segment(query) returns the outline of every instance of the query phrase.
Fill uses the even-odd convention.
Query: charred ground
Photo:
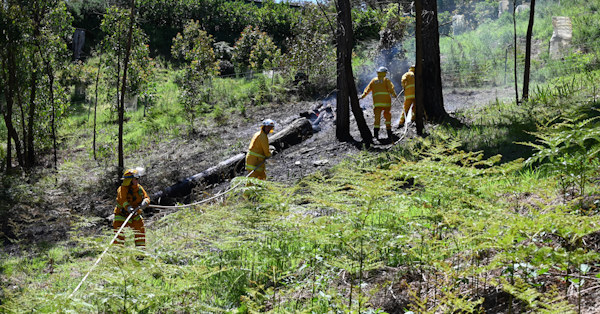
[[[291,184],[311,173],[328,169],[364,149],[355,121],[351,115],[351,134],[356,142],[339,142],[335,135],[335,98],[328,100],[273,104],[250,108],[243,114],[235,113],[223,120],[206,122],[196,128],[194,133],[173,139],[161,134],[148,138],[142,146],[146,148],[133,156],[126,156],[126,167],[144,166],[147,174],[141,183],[149,194],[155,193],[247,149],[248,142],[254,132],[258,130],[260,121],[268,117],[277,121],[276,131],[284,127],[295,119],[318,110],[323,114],[311,137],[300,143],[279,152],[267,163],[267,174],[269,180]],[[84,218],[85,229],[94,233],[109,227],[109,218],[114,207],[114,194],[120,182],[114,166],[93,160],[88,150],[73,144],[76,148],[63,147],[59,152],[60,173],[56,182],[49,182],[51,187],[38,192],[31,192],[36,197],[24,201],[10,200],[10,214],[1,225],[6,250],[15,254],[33,245],[52,243],[67,239],[73,224]],[[451,113],[511,97],[511,90],[506,88],[490,89],[447,89],[444,99],[446,110]],[[181,201],[193,201],[226,189],[230,184],[226,181],[216,185],[196,187],[195,194]],[[29,182],[40,180],[51,171],[52,158],[48,155],[37,172],[22,176],[22,180]],[[360,101],[367,123],[371,126],[373,121],[372,100],[368,97]],[[394,134],[400,138],[404,131],[397,128],[401,106],[399,100],[392,107]],[[382,141],[375,141],[370,151],[386,151],[391,145],[383,131]],[[66,167],[72,160],[77,160],[83,164],[84,169]],[[405,138],[416,136],[413,125],[408,131]],[[153,221],[151,213],[147,218],[149,225]],[[92,135],[80,134],[81,140]],[[436,126],[426,124],[426,129]],[[401,140],[395,145],[403,145]],[[158,216],[164,216],[167,211]]]

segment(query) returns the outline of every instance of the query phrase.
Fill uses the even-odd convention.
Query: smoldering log
[[[176,199],[185,197],[191,194],[193,189],[200,184],[205,185],[209,185],[219,183],[232,178],[239,174],[244,169],[245,163],[245,152],[239,153],[199,173],[189,177],[161,191],[156,193],[151,196],[152,203],[163,205],[172,205]],[[300,143],[312,135],[313,130],[311,122],[305,118],[300,118],[293,121],[285,128],[271,136],[269,140],[270,144],[275,147],[277,153],[289,147]]]

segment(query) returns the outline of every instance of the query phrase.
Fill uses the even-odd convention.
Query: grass
[[[597,209],[582,211],[579,202],[562,202],[558,177],[526,164],[522,158],[502,158],[494,153],[506,151],[502,146],[517,146],[508,138],[520,134],[521,141],[536,137],[522,130],[544,131],[540,122],[550,120],[554,114],[566,114],[561,98],[575,99],[593,86],[583,83],[581,88],[565,89],[565,95],[541,95],[525,107],[499,103],[493,104],[481,112],[466,112],[465,117],[473,127],[454,130],[446,127],[437,128],[427,137],[382,154],[362,153],[328,171],[313,174],[292,185],[258,181],[251,188],[259,191],[256,201],[245,201],[238,191],[219,204],[181,210],[165,217],[148,229],[147,259],[137,262],[131,242],[125,247],[114,247],[72,300],[67,297],[111,236],[110,232],[98,237],[78,236],[75,245],[64,243],[38,249],[29,257],[5,257],[0,264],[2,279],[9,288],[4,289],[2,309],[49,312],[60,310],[87,311],[280,312],[381,311],[385,304],[376,296],[395,285],[405,285],[401,298],[407,309],[420,312],[436,311],[481,310],[489,290],[502,289],[514,297],[514,306],[534,311],[551,306],[558,312],[575,311],[575,305],[560,299],[565,282],[575,282],[584,268],[587,277],[595,277],[599,271],[581,265],[593,265],[600,257],[583,239],[600,231]],[[590,180],[585,197],[598,195],[598,185]],[[590,103],[583,103],[572,111],[587,113]],[[553,106],[547,106],[538,99],[552,100]]]
[[[549,310],[555,313],[578,312],[577,303],[566,300],[571,286],[578,292],[577,300],[594,301],[580,291],[595,287],[600,276],[597,264],[600,257],[595,239],[600,230],[597,167],[575,167],[583,161],[596,166],[599,137],[584,137],[597,133],[597,71],[581,68],[537,87],[529,102],[522,104],[496,102],[476,111],[462,112],[465,127],[454,129],[446,125],[431,130],[428,137],[416,139],[385,153],[364,152],[327,171],[315,173],[293,184],[253,181],[254,185],[237,190],[221,202],[201,207],[182,209],[159,220],[147,229],[148,247],[143,261],[135,258],[142,253],[132,248],[131,237],[125,247],[114,246],[73,298],[68,297],[112,237],[112,230],[91,236],[83,230],[96,222],[86,217],[74,217],[71,238],[64,242],[40,245],[19,256],[2,255],[0,259],[0,311],[11,312],[320,312],[378,312],[401,308],[421,313],[493,310],[489,303],[517,312]],[[128,114],[126,144],[154,134],[158,140],[179,134],[177,130],[182,120],[172,71],[160,73],[156,88],[158,96],[144,118],[142,108]],[[231,110],[243,112],[243,106],[260,105],[256,100],[276,97],[279,78],[262,77],[254,82],[243,79],[214,79],[211,98],[224,100],[213,105],[217,112],[201,118],[217,120]],[[115,129],[105,104],[100,119],[99,143],[107,159],[112,158]],[[34,207],[44,187],[12,183],[14,200]],[[65,188],[74,186],[81,160],[68,160],[60,167],[61,181]],[[76,111],[82,114],[65,122],[71,130],[90,132],[83,110]],[[564,159],[541,157],[556,148],[552,156],[580,156],[567,162],[574,167],[562,167]],[[256,192],[251,202],[241,196],[245,189]],[[89,147],[89,137],[81,136],[78,147]],[[575,138],[572,144],[559,138]],[[543,170],[550,163],[552,171]]]
[[[443,61],[442,66],[444,75],[457,86],[483,86],[487,84],[501,85],[514,84],[513,30],[512,13],[506,13],[496,20],[480,25],[476,30],[452,37],[440,37],[440,49]],[[599,0],[593,1],[575,1],[568,6],[561,5],[551,2],[544,2],[536,5],[536,14],[533,33],[533,40],[542,51],[533,57],[531,79],[539,83],[543,83],[556,77],[581,71],[575,67],[588,67],[589,70],[598,68],[598,57],[593,54],[574,55],[564,60],[551,60],[547,50],[553,30],[552,21],[552,16],[564,16],[571,17],[573,24],[573,50],[593,51],[597,44],[596,22],[600,13],[593,8],[599,6]],[[517,16],[518,51],[517,55],[519,68],[523,68],[525,44],[524,40],[529,17],[527,13],[522,13]],[[519,70],[518,79],[522,84],[522,72]]]

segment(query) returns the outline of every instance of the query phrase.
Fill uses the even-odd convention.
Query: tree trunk
[[[528,99],[529,93],[530,73],[531,51],[531,42],[534,23],[535,5],[535,0],[531,0],[530,7],[530,13],[528,26],[527,30],[526,41],[525,64],[524,69],[524,78],[522,98],[524,102]]]
[[[359,104],[358,97],[353,75],[352,66],[353,34],[350,2],[347,0],[338,0],[338,31],[337,35],[338,55],[338,109],[340,105],[341,100],[344,107],[346,124],[345,124],[343,132],[338,132],[338,139],[342,140],[342,138],[350,139],[349,127],[348,96],[350,99],[351,108],[363,141],[368,147],[372,142],[372,135],[367,124]],[[341,127],[338,123],[337,128]]]
[[[338,53],[337,64],[337,89],[338,89],[336,97],[336,136],[339,141],[349,141],[351,138],[349,127],[350,123],[349,114],[349,100],[345,80],[346,80],[343,62],[340,56],[341,54],[340,42],[338,40],[337,55]]]
[[[35,164],[34,138],[34,136],[35,111],[36,107],[35,102],[37,86],[37,74],[32,70],[30,102],[28,116],[28,130],[26,140],[27,151],[26,158],[26,167],[33,167]]]
[[[12,121],[12,115],[15,96],[18,88],[17,73],[16,75],[17,68],[14,49],[12,47],[8,47],[7,51],[6,60],[4,66],[7,72],[5,79],[6,86],[5,87],[5,93],[6,107],[4,113],[4,118],[7,131],[7,144],[6,171],[9,172],[12,168],[12,151],[11,138],[14,142],[15,149],[17,156],[18,162],[20,165],[24,165],[24,160],[18,135]]]
[[[23,146],[24,166],[28,168],[28,147],[27,143],[28,136],[26,120],[25,115],[24,102],[22,98],[25,93],[26,85],[20,89],[17,93],[17,104],[19,108],[20,114],[20,120],[21,132],[21,137],[23,140]],[[35,89],[35,86],[33,86],[32,89]]]
[[[422,46],[423,65],[421,68],[422,82],[428,82],[422,85],[423,93],[423,107],[428,119],[434,122],[440,122],[449,117],[444,107],[443,94],[441,75],[438,16],[437,0],[423,0],[422,11],[426,12],[422,18],[422,39],[420,42]]]
[[[99,79],[102,63],[102,53],[101,53],[99,58],[97,75],[95,85],[95,93],[94,108],[94,112],[93,133],[93,150],[94,160],[97,160],[96,149],[96,125],[97,113],[98,91],[98,87]]]
[[[415,87],[415,98],[416,104],[423,104],[424,97],[423,96],[423,56],[423,38],[422,33],[423,27],[422,4],[422,0],[415,0],[415,7],[416,21],[415,32],[416,42]],[[416,105],[416,129],[418,135],[423,135],[424,126],[423,122],[424,110],[424,105]]]
[[[516,0],[513,0],[513,33],[514,37],[513,35],[514,40],[513,45],[514,45],[513,49],[514,53],[514,69],[515,91],[515,95],[516,99],[515,100],[517,104],[519,103],[518,88],[517,59],[517,41],[516,20]]]
[[[46,68],[49,81],[50,103],[52,108],[51,125],[52,136],[53,144],[53,154],[54,168],[57,172],[57,146],[56,123],[56,111],[55,106],[53,85],[54,83],[54,76],[53,69],[50,63],[50,60],[46,60]]]
[[[118,174],[122,173],[124,169],[123,137],[124,115],[124,102],[126,90],[126,83],[128,66],[130,55],[132,43],[132,35],[134,22],[135,6],[135,0],[131,0],[130,24],[129,25],[127,47],[126,45],[124,64],[120,99],[119,110],[119,133],[118,156]]]
[[[338,1],[337,6],[337,28],[336,32],[337,64],[337,89],[338,89],[336,97],[336,136],[339,141],[349,141],[351,138],[349,127],[350,123],[349,108],[349,96],[346,82],[347,80],[344,61],[346,57],[347,50],[346,48],[345,31],[343,17],[343,7]]]

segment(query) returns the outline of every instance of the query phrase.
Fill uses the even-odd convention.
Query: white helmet
[[[263,126],[267,126],[274,127],[275,125],[275,121],[271,119],[266,119],[262,121],[261,125]]]
[[[388,71],[388,69],[386,67],[382,66],[378,68],[377,72],[382,72],[387,73]]]

